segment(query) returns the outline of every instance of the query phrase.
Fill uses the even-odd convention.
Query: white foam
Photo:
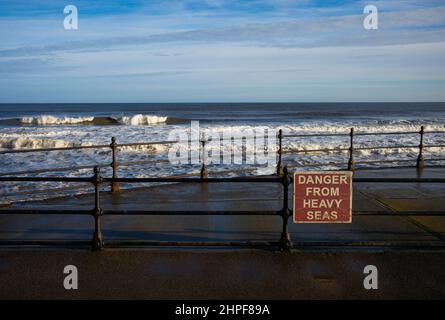
[[[41,115],[43,116],[33,117],[25,117],[21,118],[21,122],[24,124],[43,125],[54,125],[73,124],[77,124],[94,121],[94,117],[57,117],[49,115]]]
[[[76,117],[60,116],[44,115],[34,117],[23,117],[19,120],[22,124],[33,125],[38,125],[42,126],[49,125],[68,125],[89,124],[94,123],[95,118],[94,116]],[[138,115],[124,116],[115,118],[118,123],[129,126],[148,125],[161,123],[165,123],[168,119],[168,117],[152,115],[136,114]]]
[[[160,116],[150,115],[136,114],[138,115],[120,117],[119,122],[126,125],[130,125],[134,126],[139,125],[148,125],[153,124],[164,123],[166,122],[168,118]]]
[[[51,148],[56,148],[73,147],[76,143],[59,139],[43,139],[27,137],[24,137],[18,137],[8,138],[0,137],[0,148],[5,149],[30,149]]]
[[[118,143],[126,143],[168,140],[168,136],[171,130],[180,128],[187,130],[190,124],[162,125],[168,118],[143,114],[116,118],[122,125],[112,126],[69,126],[70,119],[62,117],[49,122],[66,122],[55,126],[48,125],[0,127],[0,149],[32,149],[66,147],[97,144],[109,145],[112,136],[116,137]],[[423,122],[419,121],[371,121],[367,120],[346,122],[317,120],[306,122],[296,121],[287,125],[274,124],[260,125],[242,124],[200,123],[202,129],[207,129],[215,132],[227,134],[247,133],[253,129],[261,132],[266,129],[274,130],[283,129],[284,133],[348,133],[352,126],[358,132],[394,132],[409,131],[418,132],[421,125],[426,125],[426,131],[445,131],[444,121]],[[100,164],[110,164],[110,148],[77,150],[68,152],[46,152],[5,154],[1,156],[2,172],[8,172]],[[369,146],[412,145],[412,148],[368,150],[356,151],[356,159],[360,165],[360,160],[401,159],[413,159],[417,156],[420,134],[412,135],[357,136],[355,140],[356,146]],[[119,166],[119,176],[166,176],[199,171],[199,166],[172,166],[168,163],[151,163],[142,165],[128,166]],[[119,148],[117,158],[120,163],[167,159],[168,145],[152,145],[150,146],[132,146]],[[284,138],[283,147],[301,150],[307,150],[329,148],[348,148],[349,136],[335,137]],[[299,164],[310,163],[347,162],[348,152],[332,152],[330,153],[306,153],[285,155],[285,163],[295,163]],[[22,197],[28,200],[38,197],[46,197],[43,190],[62,187],[67,185],[51,182],[44,184],[32,184],[33,190],[42,190]],[[65,175],[76,176],[92,176],[92,169],[57,173],[29,174],[33,176]],[[445,134],[426,134],[424,144],[445,144]],[[23,187],[27,183],[5,183],[0,188],[0,195],[6,195],[14,192],[17,185]],[[445,152],[445,148],[425,148],[425,158],[440,158]],[[221,165],[209,168],[212,174],[219,170],[238,169],[235,165]],[[251,174],[266,174],[271,168],[261,168]],[[74,122],[91,121],[91,117],[78,117]],[[101,171],[104,176],[110,176],[111,172],[108,166]],[[224,147],[224,152],[230,152],[234,147],[228,145]],[[7,201],[17,201],[18,197],[10,196]],[[68,190],[60,189],[60,195],[68,194]],[[138,187],[143,186],[139,184],[127,187]],[[207,151],[213,150],[209,144]],[[34,119],[47,119],[42,116]],[[251,150],[250,144],[246,149]]]

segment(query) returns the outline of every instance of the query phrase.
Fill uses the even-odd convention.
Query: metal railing
[[[353,171],[357,169],[356,166],[357,162],[355,158],[355,151],[367,151],[387,149],[418,149],[418,153],[416,153],[415,167],[421,169],[425,167],[425,161],[424,150],[427,148],[444,148],[445,145],[439,144],[435,144],[425,145],[424,140],[425,134],[445,134],[445,131],[425,131],[425,127],[421,126],[420,131],[390,132],[362,132],[356,133],[354,127],[350,129],[349,133],[308,134],[283,134],[283,130],[279,130],[278,137],[279,141],[278,146],[278,157],[277,174],[282,173],[283,163],[283,155],[288,154],[296,154],[343,152],[347,151],[349,155],[347,161],[343,162],[320,163],[296,165],[290,164],[285,164],[289,167],[312,167],[335,166],[341,166],[347,164],[346,170]],[[314,137],[349,137],[349,147],[337,148],[327,148],[304,150],[306,149],[283,149],[283,138],[310,138]],[[354,138],[358,136],[381,136],[384,135],[419,135],[419,145],[394,145],[386,146],[356,147]],[[413,162],[413,159],[383,159],[381,160],[361,160],[360,164],[387,163]],[[432,161],[445,161],[445,158],[429,159]]]
[[[286,163],[287,168],[304,167],[324,167],[329,166],[344,167],[344,169],[352,171],[357,170],[356,164],[399,163],[415,163],[414,167],[421,169],[425,167],[425,161],[424,150],[428,148],[445,148],[445,145],[439,144],[432,144],[428,145],[424,144],[424,136],[427,134],[445,134],[445,131],[426,131],[423,125],[419,131],[393,132],[356,132],[354,128],[350,129],[349,133],[291,134],[286,134],[280,129],[278,133],[277,164],[277,174],[281,175],[284,165],[283,155],[296,154],[329,153],[348,152],[348,158],[343,162],[315,163],[296,164]],[[110,144],[91,145],[55,148],[22,149],[12,150],[1,150],[0,155],[7,154],[42,152],[63,151],[89,149],[105,149],[109,148],[111,152],[111,164],[100,164],[41,169],[20,171],[5,173],[0,173],[0,176],[7,176],[51,172],[60,172],[85,169],[89,169],[97,166],[102,168],[111,167],[113,179],[118,177],[118,168],[136,165],[159,163],[168,163],[168,159],[154,159],[129,162],[118,162],[117,157],[118,148],[140,146],[167,145],[179,142],[177,141],[159,141],[128,143],[122,143],[118,144],[116,138],[112,136]],[[296,138],[305,139],[313,137],[348,137],[350,145],[346,148],[297,149],[286,149],[282,146],[285,138]],[[382,136],[385,135],[419,135],[419,145],[406,145],[374,146],[368,147],[356,146],[354,138],[358,136]],[[417,160],[408,159],[356,160],[355,154],[357,151],[391,149],[402,149],[404,148],[419,149],[415,156]],[[200,149],[198,152],[201,161],[200,178],[208,178],[209,170],[205,162],[206,144],[209,142],[204,139],[199,140]],[[111,190],[114,194],[120,191],[119,182],[114,182],[111,186]],[[445,158],[427,159],[433,161],[445,161]],[[241,170],[231,170],[235,172]]]
[[[120,178],[114,177],[108,178],[100,176],[100,169],[96,165],[93,177],[0,177],[0,182],[59,182],[82,183],[90,183],[94,185],[94,208],[90,210],[49,210],[19,209],[1,209],[0,214],[29,214],[33,215],[37,214],[64,215],[90,215],[94,217],[95,226],[94,230],[93,239],[91,243],[93,250],[101,250],[104,246],[104,241],[101,226],[101,217],[104,215],[213,215],[278,215],[282,217],[283,221],[283,229],[281,238],[278,245],[283,248],[290,248],[290,238],[287,226],[290,213],[288,206],[288,193],[290,181],[288,175],[278,176],[246,177],[224,178],[189,178],[167,177],[145,178]],[[102,209],[100,202],[100,189],[102,183],[215,183],[279,183],[283,185],[283,209],[275,211],[230,211],[226,210],[220,211],[160,211],[140,210],[136,211],[126,210],[108,210]],[[35,240],[29,241],[1,240],[0,244],[44,244],[48,242]],[[207,245],[243,245],[243,243],[214,243],[190,242],[185,244],[195,246],[206,244]],[[161,245],[160,242],[152,242],[148,245]],[[68,244],[64,240],[61,244]],[[176,243],[177,246],[185,243]],[[48,243],[54,243],[52,240]]]
[[[107,178],[101,176],[99,167],[95,166],[94,175],[89,177],[0,177],[0,182],[12,181],[19,182],[51,182],[90,183],[94,185],[94,207],[90,210],[21,209],[1,209],[0,214],[18,214],[35,215],[39,214],[50,215],[91,215],[94,219],[94,233],[91,241],[79,241],[31,240],[0,240],[0,245],[53,245],[57,243],[65,245],[74,244],[91,245],[93,250],[101,250],[107,247],[102,231],[101,220],[103,216],[120,215],[126,216],[133,215],[214,215],[241,216],[245,215],[250,216],[256,215],[261,216],[280,216],[282,220],[282,227],[280,239],[276,242],[219,242],[191,242],[132,241],[111,241],[111,245],[129,245],[160,246],[164,245],[177,246],[185,245],[190,246],[235,246],[272,245],[288,251],[293,245],[288,228],[288,220],[292,215],[292,211],[289,207],[289,187],[294,179],[289,175],[287,167],[284,166],[282,175],[251,177],[217,178],[188,178],[166,177],[144,178],[119,178],[115,177]],[[110,210],[102,208],[100,198],[102,183],[190,183],[194,184],[221,183],[278,183],[282,185],[282,206],[281,210],[263,211],[239,211],[235,210],[201,211],[125,210]],[[359,178],[353,177],[354,183],[445,183],[445,178]],[[354,211],[353,216],[445,216],[445,211],[423,212]],[[334,245],[350,245],[350,243],[342,242]],[[367,244],[362,241],[362,245]]]

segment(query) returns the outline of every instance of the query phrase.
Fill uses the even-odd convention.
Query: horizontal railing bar
[[[187,177],[196,176],[200,174],[199,172],[195,173],[186,173],[177,175],[169,176],[173,178],[176,177],[180,178],[181,177]]]
[[[349,151],[349,148],[327,148],[325,149],[311,149],[307,150],[301,149],[286,149],[282,150],[282,154],[301,153],[305,153],[326,152],[342,152]],[[404,149],[408,148],[415,149],[419,147],[415,145],[399,145],[397,146],[387,146],[365,147],[354,147],[354,150],[368,150],[389,149]],[[426,145],[428,146],[423,146],[428,148],[441,147],[445,147],[445,145]]]
[[[89,246],[90,248],[92,241],[90,240],[69,240],[49,239],[45,240],[29,239],[0,239],[0,246],[64,246],[68,247]]]
[[[310,167],[327,166],[334,166],[345,165],[348,163],[346,162],[333,162],[331,163],[324,163],[318,164],[314,163],[304,164],[286,164],[286,166],[290,168],[301,167]]]
[[[328,148],[324,149],[311,149],[307,150],[299,149],[286,149],[282,150],[282,154],[301,153],[323,152],[342,152],[349,151],[349,148]]]
[[[211,174],[219,174],[232,173],[236,172],[251,171],[257,170],[258,168],[262,168],[260,167],[256,167],[254,168],[243,168],[233,169],[217,171],[215,170],[208,173]]]
[[[155,141],[151,142],[144,142],[126,143],[122,143],[116,144],[117,149],[118,148],[120,147],[135,146],[143,146],[152,145],[169,144],[176,143],[179,141]],[[199,142],[198,140],[197,142]]]
[[[144,246],[148,247],[152,246],[163,247],[196,247],[200,246],[213,247],[262,247],[279,246],[279,242],[275,241],[167,241],[145,240],[138,240],[134,239],[122,240],[113,239],[105,241],[104,248],[116,248],[130,246]]]
[[[384,169],[386,170],[389,169],[403,169],[416,168],[416,164],[415,163],[412,165],[401,165],[393,166],[375,167],[366,167],[360,166],[360,163],[356,163],[355,169],[353,170],[358,171],[368,171]],[[425,167],[430,167],[428,168],[435,167],[441,167],[439,166],[426,166],[425,164]]]
[[[202,246],[209,247],[263,247],[280,246],[280,243],[275,241],[260,241],[256,240],[248,241],[187,241],[183,242],[179,241],[166,241],[127,239],[123,240],[117,239],[108,239],[102,248],[141,247],[198,247]],[[333,247],[346,247],[351,248],[358,247],[362,247],[376,248],[374,247],[405,249],[424,250],[443,250],[444,246],[441,241],[424,241],[420,242],[408,241],[367,241],[327,240],[314,241],[306,240],[299,240],[294,248],[301,249],[329,249]],[[91,240],[67,240],[49,239],[45,240],[27,239],[0,239],[0,246],[6,247],[11,246],[44,246],[48,247],[55,246],[77,247],[82,246],[91,246]]]
[[[116,144],[116,147],[137,146],[153,145],[166,144],[171,144],[181,142],[177,140],[167,140],[165,141],[141,142],[129,143],[124,143]],[[227,141],[238,140],[249,139],[253,139],[256,137],[252,135],[252,136],[231,137],[226,139],[222,138],[218,138],[212,140],[214,141]],[[196,143],[203,143],[201,142],[207,143],[213,141],[211,140],[191,140],[187,139],[187,142]]]
[[[353,182],[356,183],[445,183],[445,178],[353,178]]]
[[[110,215],[272,215],[272,216],[281,214],[281,210],[275,211],[141,211],[119,210],[103,210],[103,214]],[[353,215],[360,216],[377,216],[381,215],[390,216],[445,216],[445,211],[434,211],[422,212],[416,211],[404,212],[370,211],[353,211]]]
[[[101,178],[101,183],[123,182],[124,183],[148,183],[153,182],[172,183],[246,183],[250,182],[255,183],[277,183],[283,181],[283,177],[277,176],[261,176],[257,177],[239,177],[217,178],[189,178],[167,177],[126,178]],[[83,183],[90,182],[90,183],[94,182],[94,178],[68,177],[0,177],[0,181],[14,181],[37,182],[79,182]],[[354,178],[354,182],[420,182],[441,183],[445,182],[445,179],[437,178],[415,178],[417,179],[405,178]]]
[[[21,182],[85,182],[93,182],[93,178],[89,177],[0,177],[0,181],[5,182],[9,181],[12,182],[20,181]]]
[[[26,171],[21,171],[6,173],[0,173],[0,176],[4,176],[17,175],[34,173],[53,172],[59,172],[75,170],[86,169],[90,169],[96,166],[102,168],[111,166],[108,164],[97,164],[95,165],[75,166],[71,167],[67,167],[55,168],[51,169],[51,168],[32,170]]]
[[[409,211],[389,212],[385,211],[381,212],[369,211],[354,211],[353,214],[355,216],[445,216],[445,211],[429,211],[425,212],[417,211]]]
[[[387,135],[408,135],[419,134],[419,131],[411,131],[401,132],[393,131],[391,132],[356,132],[355,131],[354,136],[370,136]],[[425,131],[424,133],[429,133]]]
[[[122,167],[127,166],[138,165],[154,163],[166,163],[170,161],[167,159],[161,159],[159,160],[153,159],[151,160],[143,160],[139,161],[127,162],[119,163],[119,166]]]
[[[171,144],[180,142],[182,141],[174,140],[167,140],[165,141],[141,142],[128,143],[124,143],[116,144],[116,147],[137,146],[153,145],[166,144]],[[232,137],[225,139],[221,138],[217,138],[213,140],[220,141],[227,141],[236,140],[249,139],[253,139],[256,137],[254,136],[244,136],[240,137]],[[192,143],[203,143],[201,142],[207,143],[211,141],[212,140],[192,140],[188,139],[185,141]]]
[[[360,178],[355,177],[352,179],[353,183],[445,183],[445,178],[364,178],[366,177]],[[293,177],[289,177],[291,181],[292,179],[293,181]]]
[[[61,151],[68,150],[89,149],[91,149],[110,148],[110,146],[108,145],[93,145],[89,146],[85,146],[69,147],[53,148],[49,148],[29,149],[24,149],[8,150],[4,150],[0,151],[0,154],[6,154],[21,153],[40,152]]]
[[[411,148],[413,149],[418,148],[418,144],[417,146],[413,145],[398,145],[394,146],[384,146],[366,147],[354,147],[354,150],[369,150],[386,149],[398,149]]]
[[[0,214],[24,215],[34,215],[38,214],[53,215],[93,215],[95,211],[93,210],[95,209],[87,210],[70,210],[50,209],[0,209]]]
[[[173,215],[204,215],[231,215],[235,216],[248,215],[278,216],[281,214],[281,210],[269,211],[239,211],[235,210],[213,211],[196,210],[186,211],[168,210],[170,211],[154,210],[108,210],[106,209],[101,211],[103,215]],[[44,209],[0,209],[0,214],[9,214],[14,215],[18,214],[23,215],[89,215],[94,215],[94,209],[88,210],[66,210]],[[397,212],[385,211],[353,211],[353,216],[445,216],[445,211],[401,211]]]
[[[135,178],[103,178],[103,182],[122,182],[133,183],[137,182],[141,183],[160,182],[166,183],[170,182],[193,183],[218,183],[225,182],[229,183],[231,182],[244,183],[251,182],[255,183],[266,182],[281,182],[283,177],[271,176],[268,177],[264,176],[259,177],[240,177],[218,178],[181,178],[159,177]]]
[[[82,177],[12,177],[7,176],[3,177],[0,177],[0,181],[9,182],[73,182],[92,183],[94,178]],[[132,182],[136,183],[140,182],[204,182],[200,178],[193,179],[196,181],[189,181],[192,179],[185,179],[188,181],[184,181],[181,177],[185,177],[196,176],[200,174],[199,172],[195,173],[187,173],[166,177],[154,178],[156,177],[138,178],[116,178],[117,182]],[[258,177],[243,177],[221,178],[210,178],[210,180],[221,179],[228,179],[231,181],[221,181],[224,182],[238,182],[232,179],[244,179],[249,178],[253,180],[245,182],[258,182],[258,179],[264,179],[264,176],[260,176]],[[243,169],[218,171],[214,171],[213,174],[220,174],[236,172],[249,171],[255,170],[255,168],[241,168]],[[268,177],[266,176],[268,182],[277,182],[280,178],[274,176]],[[114,179],[112,178],[102,178],[102,182],[108,182]],[[204,181],[205,182],[216,182],[214,181],[208,181],[209,179]],[[151,181],[141,181],[141,179],[149,180]],[[125,181],[121,181],[122,179],[127,180]],[[59,189],[54,189],[55,192]],[[160,179],[164,180],[166,181],[160,181]],[[126,181],[131,179],[132,181]]]
[[[396,132],[398,131],[392,132],[359,132],[355,131],[354,136],[358,136],[389,135],[406,135],[419,134],[419,131],[414,131]],[[348,133],[331,133],[309,134],[294,134],[290,133],[286,134],[283,134],[283,138],[288,137],[319,137],[340,136],[348,136],[350,135],[349,131]],[[445,133],[445,131],[424,131],[424,134],[438,134]]]
[[[236,216],[243,215],[280,215],[281,211],[236,211],[232,210],[218,211],[170,211],[172,210],[167,211],[157,210],[153,211],[149,210],[107,210],[105,209],[102,211],[104,215],[232,215]]]
[[[324,134],[283,134],[282,136],[283,138],[290,137],[303,137],[301,138],[308,137],[325,137],[344,136],[349,136],[349,133],[328,133]]]
[[[360,161],[362,160],[356,160],[356,164],[364,164],[381,163],[386,163],[403,162],[414,162],[417,160],[415,159],[406,159],[390,160],[386,159],[384,160],[366,160]]]
[[[324,163],[318,164],[314,163],[304,164],[286,164],[286,166],[290,168],[303,167],[313,167],[334,166],[344,165],[348,163],[346,162],[336,162],[332,163]],[[356,160],[356,165],[364,164],[381,163],[387,163],[408,162],[414,162],[415,164],[416,159],[399,159],[397,160],[366,160],[360,161],[362,160]],[[424,159],[425,162],[432,161],[445,161],[445,158],[431,159],[425,158],[427,159]],[[360,168],[360,170],[363,169],[371,169],[375,170],[377,168],[373,167],[375,168]],[[398,167],[390,167],[393,168],[400,168],[400,166],[396,166]]]
[[[67,191],[79,191],[87,189],[93,189],[93,186],[89,187],[86,187],[85,184],[79,184],[75,186],[70,185],[58,188],[46,189],[37,189],[32,190],[32,191],[28,189],[26,190],[17,191],[13,193],[9,193],[2,195],[6,198],[11,197],[27,195],[34,194],[32,195],[41,194],[54,194],[55,192],[55,195],[50,195],[49,197],[41,198],[39,199],[41,200],[53,198],[57,198],[64,197],[63,195],[57,194],[58,192]],[[74,194],[78,196],[79,193]],[[89,192],[84,192],[87,193]],[[85,193],[80,193],[83,194]]]

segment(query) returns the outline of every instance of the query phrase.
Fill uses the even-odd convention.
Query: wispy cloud
[[[351,100],[369,100],[413,96],[425,98],[427,92],[432,99],[445,98],[443,85],[445,80],[445,8],[443,1],[385,0],[372,1],[379,7],[379,30],[367,31],[362,26],[364,5],[369,1],[337,0],[238,0],[106,1],[75,0],[79,10],[79,31],[63,31],[63,11],[59,1],[47,0],[41,2],[4,0],[0,4],[0,29],[4,30],[0,44],[0,96],[7,101],[25,97],[31,100],[36,97],[97,100],[103,99],[105,92],[115,99],[136,101],[147,100],[171,100],[208,100],[244,99],[299,100],[314,99],[322,91],[326,99],[346,98],[348,86],[356,88],[349,93]],[[366,84],[379,90],[380,94],[374,94],[367,90]],[[420,83],[428,84],[431,89],[420,91]],[[389,82],[393,89],[388,91]]]
[[[50,54],[62,51],[83,51],[87,50],[96,51],[106,50],[110,48],[161,43],[202,43],[239,42],[254,43],[261,46],[296,47],[352,46],[366,46],[439,42],[445,40],[445,7],[439,7],[396,12],[382,13],[380,17],[380,30],[373,32],[366,31],[362,27],[363,16],[359,14],[351,16],[340,16],[324,18],[296,19],[268,23],[252,22],[241,25],[222,28],[208,28],[193,30],[170,32],[137,36],[122,36],[73,41],[63,41],[59,44],[35,46],[25,46],[0,50],[0,57],[23,56]]]

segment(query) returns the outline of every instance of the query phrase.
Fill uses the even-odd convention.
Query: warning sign
[[[294,174],[293,193],[293,214],[295,223],[352,223],[352,172],[345,172],[297,172]]]

